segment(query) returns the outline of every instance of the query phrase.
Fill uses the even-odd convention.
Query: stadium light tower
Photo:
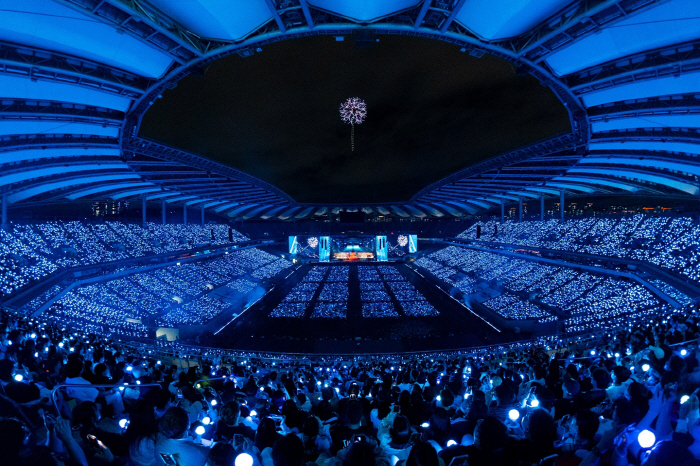
[[[343,102],[340,107],[340,115],[343,122],[348,123],[352,125],[351,136],[351,151],[354,151],[354,124],[361,124],[365,119],[367,115],[366,103],[362,100],[356,97],[352,97]]]

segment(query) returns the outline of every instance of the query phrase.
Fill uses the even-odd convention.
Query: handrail
[[[132,384],[63,384],[58,384],[52,389],[51,394],[51,399],[57,413],[60,414],[60,411],[57,404],[55,395],[58,390],[62,388],[72,387],[79,388],[113,388],[138,387],[161,387],[161,385],[156,383],[143,384],[137,383]]]

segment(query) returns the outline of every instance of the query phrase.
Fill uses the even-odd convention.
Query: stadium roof
[[[565,193],[698,196],[700,172],[700,2],[693,0],[234,0],[228,2],[148,0],[5,0],[0,10],[0,191],[9,204],[106,199],[145,199],[201,208],[230,217],[280,219],[306,218],[340,208],[407,217],[445,217],[477,213],[501,204]],[[213,61],[231,54],[251,55],[272,42],[314,35],[345,35],[349,34],[399,34],[434,39],[457,45],[473,56],[490,54],[513,63],[521,73],[529,73],[551,88],[569,110],[572,132],[495,157],[466,168],[426,188],[404,203],[303,205],[270,184],[218,162],[137,136],[141,118],[162,92]]]

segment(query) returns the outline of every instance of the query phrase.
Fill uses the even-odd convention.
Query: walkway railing
[[[126,388],[157,387],[161,388],[161,385],[156,383],[143,384],[137,383],[132,384],[60,384],[56,385],[51,392],[51,401],[55,408],[57,413],[60,413],[56,398],[56,393],[63,388],[89,389],[108,388],[115,388],[123,390]]]

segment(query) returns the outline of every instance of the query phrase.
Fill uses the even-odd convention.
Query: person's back
[[[255,431],[251,428],[245,425],[240,422],[240,404],[236,401],[232,401],[225,404],[220,413],[221,419],[216,422],[214,432],[214,436],[216,440],[221,441],[225,440],[230,441],[237,435],[241,435],[247,438],[252,442],[255,440]]]
[[[493,416],[489,416],[478,423],[474,431],[474,444],[464,448],[463,453],[468,455],[468,461],[470,466],[484,466],[503,465],[507,463],[504,451],[506,443],[508,439],[508,432],[506,426],[499,420]],[[447,462],[446,456],[442,454],[442,458]]]
[[[332,429],[331,434],[333,442],[332,453],[336,453],[340,450],[350,445],[353,436],[358,435],[364,435],[370,438],[375,438],[374,431],[371,427],[361,425],[364,415],[364,411],[361,403],[357,400],[352,400],[346,404],[343,416],[347,423],[341,425],[337,425]]]
[[[178,464],[183,464],[189,466],[205,466],[209,452],[208,448],[196,443],[185,436],[189,425],[189,420],[187,412],[183,409],[178,407],[174,407],[169,409],[159,421],[159,434],[156,441],[155,448],[156,455],[171,455],[180,461]]]

